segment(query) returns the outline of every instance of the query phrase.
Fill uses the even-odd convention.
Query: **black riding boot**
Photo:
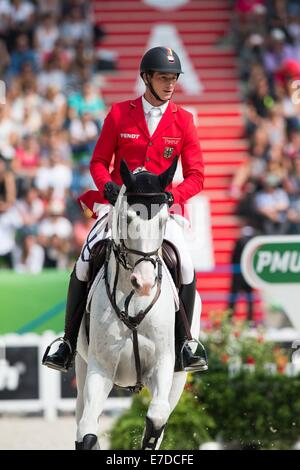
[[[63,341],[56,352],[50,355],[48,355],[51,344],[46,351],[43,360],[43,364],[54,369],[61,371],[66,372],[72,364],[73,359],[75,355],[78,335],[82,319],[85,311],[87,298],[87,282],[83,282],[77,279],[75,267],[70,277],[70,280],[67,299],[65,322],[65,334],[62,339]]]
[[[176,314],[175,330],[176,344],[176,358],[175,371],[179,371],[182,370],[194,372],[208,370],[207,361],[205,351],[203,347],[203,356],[198,355],[194,355],[188,343],[188,339],[186,330],[179,310]],[[193,317],[196,291],[196,275],[190,284],[182,285],[179,292],[179,296],[184,308],[189,327],[191,327]]]

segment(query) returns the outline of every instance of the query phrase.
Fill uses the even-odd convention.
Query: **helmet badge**
[[[175,60],[172,49],[171,48],[167,48],[167,56],[168,60],[170,63],[174,63]]]

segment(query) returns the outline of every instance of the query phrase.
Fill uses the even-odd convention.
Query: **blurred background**
[[[197,285],[203,304],[201,321],[203,339],[209,346],[210,371],[191,380],[171,428],[169,447],[193,449],[212,441],[215,446],[254,448],[292,448],[300,435],[298,378],[291,366],[291,344],[299,335],[283,306],[249,285],[243,277],[240,265],[243,248],[255,235],[300,235],[300,4],[298,0],[92,0],[0,0],[0,375],[0,418],[4,435],[12,428],[20,437],[20,444],[1,437],[0,448],[46,448],[47,443],[26,441],[30,423],[38,429],[54,430],[53,420],[65,417],[66,431],[57,442],[51,433],[50,448],[73,448],[75,380],[73,371],[63,376],[40,366],[41,355],[48,342],[62,331],[68,276],[94,221],[83,217],[76,198],[86,190],[95,188],[89,172],[89,162],[106,114],[112,103],[137,97],[144,90],[138,74],[140,59],[146,50],[157,45],[174,48],[181,59],[185,74],[180,78],[174,100],[193,113],[203,152],[206,177],[197,216],[201,226],[196,245]],[[109,430],[120,418],[125,427],[128,416],[138,416],[147,397],[137,398],[132,405],[130,396],[122,396],[115,391],[105,413]],[[199,422],[186,422],[187,430],[195,427],[193,438],[178,436],[183,420],[191,416],[186,411],[194,402],[197,396]],[[138,439],[127,442],[113,434],[113,448],[133,448]],[[261,394],[278,386],[284,387],[285,395],[271,396],[262,402]],[[232,392],[227,402],[222,393],[229,388]],[[206,390],[210,383],[215,401]],[[119,414],[129,409],[127,419]],[[110,433],[103,444],[109,446]],[[263,384],[259,396],[257,383]],[[237,406],[235,422],[232,417]]]

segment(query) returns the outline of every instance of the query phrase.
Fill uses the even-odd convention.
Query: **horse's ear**
[[[120,173],[122,180],[126,187],[128,189],[133,186],[133,185],[135,181],[135,177],[128,167],[125,161],[123,160],[121,160],[120,167]]]
[[[169,168],[159,175],[159,180],[161,187],[162,190],[164,191],[167,186],[172,182],[174,175],[176,171],[178,160],[178,156],[176,156],[173,161]]]

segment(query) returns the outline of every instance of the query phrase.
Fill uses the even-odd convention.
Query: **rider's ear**
[[[162,191],[164,191],[167,186],[172,182],[174,175],[176,171],[178,160],[178,156],[176,156],[173,161],[169,168],[165,171],[159,175],[159,180],[161,187]]]
[[[122,180],[126,187],[128,189],[133,186],[135,181],[135,177],[128,167],[125,161],[123,160],[121,160],[120,167],[120,173]]]

